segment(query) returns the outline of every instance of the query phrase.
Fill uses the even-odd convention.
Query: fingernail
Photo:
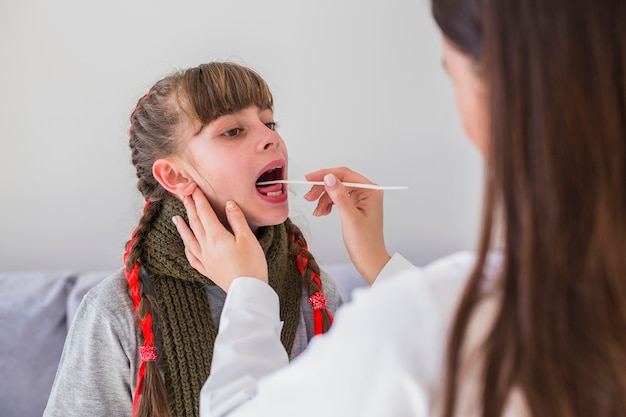
[[[226,209],[229,211],[233,211],[237,209],[237,206],[235,202],[233,201],[227,201],[226,205]]]
[[[177,216],[173,216],[175,217],[172,217],[172,221],[176,226],[178,222],[178,220]]]
[[[305,193],[303,197],[304,199],[308,199],[306,198],[310,195],[310,191],[309,191]]]
[[[327,174],[324,178],[324,184],[330,187],[334,186],[336,183],[336,177],[332,174]]]

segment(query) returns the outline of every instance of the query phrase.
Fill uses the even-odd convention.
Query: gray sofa
[[[50,272],[22,272],[0,273],[0,417],[40,417],[43,413],[54,378],[69,325],[84,294],[113,271],[92,271],[80,273],[70,271]],[[345,301],[349,300],[354,288],[366,285],[351,264],[327,266],[323,268],[335,279]]]

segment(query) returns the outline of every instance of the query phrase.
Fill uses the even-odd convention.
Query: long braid
[[[139,224],[133,232],[131,239],[127,244],[124,256],[125,272],[129,287],[129,292],[138,317],[143,339],[143,345],[139,347],[141,355],[141,364],[138,372],[132,412],[133,417],[164,416],[171,415],[167,400],[167,393],[163,379],[157,365],[158,354],[155,345],[153,325],[152,303],[143,290],[143,282],[140,278],[139,271],[139,261],[143,239],[149,230],[151,222],[158,212],[160,204],[146,202]]]
[[[162,200],[167,194],[153,176],[151,170],[156,147],[160,144],[162,148],[161,152],[171,152],[171,148],[166,146],[167,142],[158,137],[158,143],[149,139],[154,136],[153,132],[149,132],[151,123],[151,108],[160,106],[159,102],[170,94],[171,88],[167,83],[157,84],[139,100],[130,118],[131,126],[129,130],[131,155],[131,160],[137,171],[137,187],[146,200],[142,216],[129,241],[124,255],[125,273],[129,287],[129,291],[138,319],[144,344],[140,346],[141,362],[138,371],[132,410],[132,417],[167,417],[171,415],[166,387],[157,363],[159,357],[155,344],[155,332],[156,324],[153,318],[153,303],[150,296],[144,291],[144,283],[139,273],[143,242],[151,228],[151,224],[159,212]]]
[[[298,269],[302,275],[303,281],[303,285],[307,288],[308,296],[308,300],[313,310],[314,328],[314,336],[328,331],[333,321],[333,317],[330,311],[326,307],[326,301],[323,291],[321,277],[321,270],[314,257],[309,251],[307,242],[299,228],[288,218],[285,223],[287,227],[287,231],[290,249],[291,253],[295,255]]]

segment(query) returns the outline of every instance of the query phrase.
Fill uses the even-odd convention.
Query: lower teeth
[[[280,191],[270,192],[269,192],[265,195],[272,197],[276,197],[282,195],[282,190],[278,190]]]

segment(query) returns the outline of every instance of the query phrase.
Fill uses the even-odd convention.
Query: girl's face
[[[223,224],[227,225],[224,209],[227,200],[234,200],[242,209],[252,230],[256,231],[259,227],[279,224],[285,221],[288,215],[288,197],[286,183],[260,187],[255,184],[260,181],[287,179],[288,154],[285,144],[277,132],[272,110],[259,108],[254,105],[242,110],[222,116],[200,129],[199,125],[193,126],[183,154],[184,163],[188,168],[189,174],[207,197]]]
[[[484,82],[478,75],[473,60],[458,49],[444,37],[443,42],[443,64],[454,85],[457,110],[459,114],[465,133],[482,154],[485,154],[488,135],[489,120],[487,114],[487,94]]]

